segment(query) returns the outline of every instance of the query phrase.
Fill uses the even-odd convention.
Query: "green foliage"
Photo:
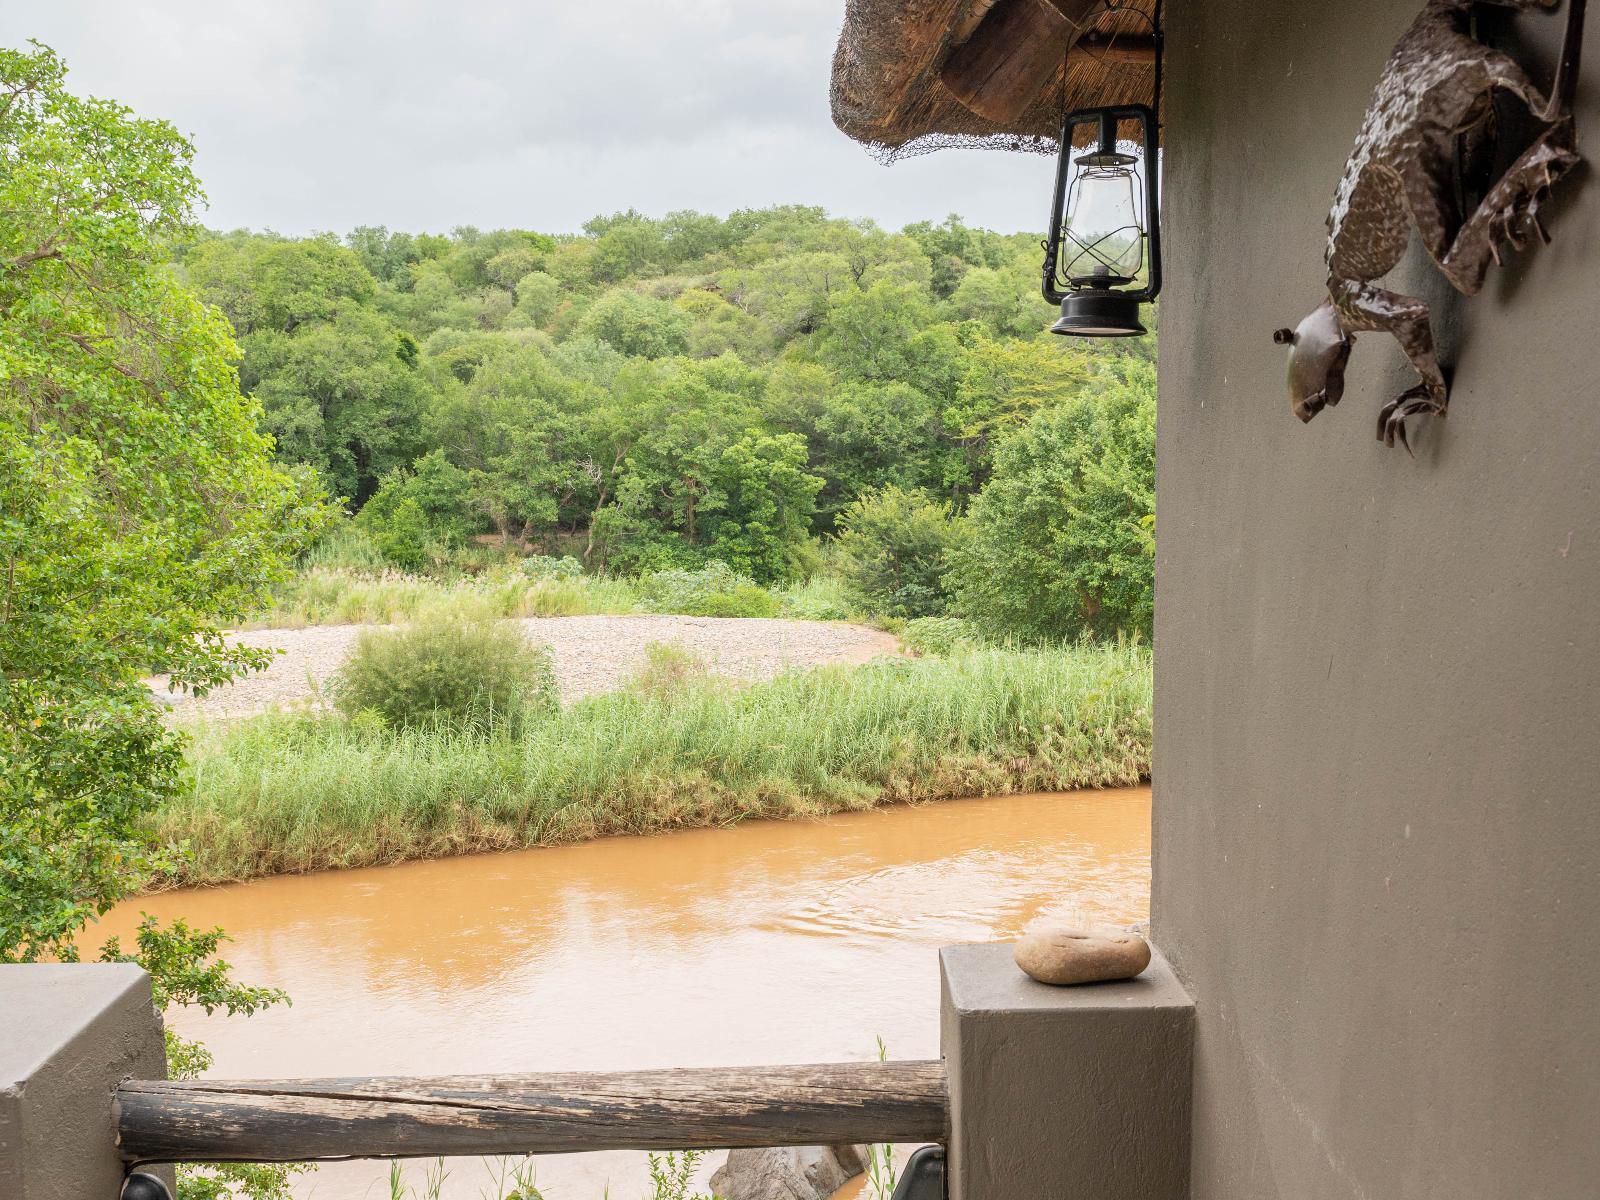
[[[332,691],[340,709],[350,716],[375,712],[387,725],[410,729],[444,727],[479,733],[502,732],[515,736],[556,709],[557,692],[549,647],[529,643],[519,628],[463,610],[431,612],[409,627],[393,631],[365,630],[336,674]]]
[[[419,570],[429,562],[431,548],[447,549],[462,542],[471,530],[466,501],[472,485],[467,473],[449,463],[442,451],[435,450],[417,459],[413,469],[399,468],[384,477],[371,499],[364,505],[353,522],[356,531],[366,536],[385,562],[405,570]]]
[[[534,327],[545,328],[553,321],[561,302],[561,284],[554,277],[543,271],[531,271],[517,282],[515,289],[517,311],[522,314]]]
[[[779,594],[782,615],[789,618],[818,621],[847,621],[857,616],[860,604],[842,579],[828,575],[814,575],[801,582],[791,584],[783,588]]]
[[[997,456],[994,477],[972,505],[973,540],[953,554],[952,577],[960,610],[989,629],[1028,638],[1056,638],[1123,633],[1149,635],[1153,616],[1155,379],[1151,366],[1131,359],[1101,375],[1099,388],[1037,414],[1025,429],[1003,444]]]
[[[721,451],[710,472],[721,517],[715,523],[709,552],[764,584],[791,576],[798,547],[805,543],[813,504],[824,480],[806,472],[806,448],[804,440],[792,434],[748,433]]]
[[[723,824],[745,818],[807,816],[893,802],[1136,783],[1150,767],[1150,656],[1143,648],[1109,645],[1026,651],[985,649],[946,658],[897,659],[784,674],[771,682],[736,686],[713,679],[687,682],[664,697],[623,691],[579,701],[530,728],[516,741],[436,728],[407,730],[336,716],[258,718],[207,729],[192,752],[196,792],[170,801],[158,818],[161,834],[194,847],[174,879],[194,883],[577,840],[606,834]]]
[[[373,297],[376,283],[358,256],[326,236],[297,240],[236,234],[204,240],[186,255],[184,264],[187,280],[205,302],[219,306],[242,339],[261,330],[293,333],[300,325],[334,319],[340,312],[358,308]]]
[[[279,458],[314,466],[338,493],[360,501],[370,496],[382,474],[408,464],[421,448],[420,426],[427,399],[427,387],[407,358],[414,354],[382,317],[366,308],[341,309],[332,319],[287,332],[275,329],[256,332],[244,338],[240,383],[259,400],[264,411],[264,427],[276,440]]]
[[[947,656],[981,648],[984,640],[975,626],[964,618],[949,616],[929,616],[909,620],[899,627],[898,633],[903,645],[911,652],[921,655]]]
[[[590,337],[608,345],[624,355],[652,359],[684,354],[688,347],[688,326],[684,316],[669,303],[626,290],[617,290],[606,294],[585,313],[576,330],[578,336]]]
[[[180,919],[164,930],[153,918],[144,914],[136,933],[136,951],[125,951],[117,937],[108,938],[99,956],[102,962],[136,962],[150,974],[155,1005],[162,1010],[175,1006],[199,1007],[208,1014],[220,1010],[231,1016],[250,1015],[267,1007],[290,1002],[282,990],[242,985],[233,978],[231,965],[215,956],[226,937],[221,929],[196,930]],[[252,1200],[289,1200],[291,1176],[308,1168],[275,1164],[216,1164],[205,1166],[180,1165],[178,1172],[178,1200],[231,1200],[235,1197],[248,1197]],[[164,1031],[169,1078],[194,1079],[212,1066],[212,1057],[202,1044],[179,1036],[168,1023]]]
[[[939,489],[947,473],[941,444],[943,431],[937,406],[929,396],[906,382],[841,382],[818,364],[785,362],[775,366],[769,378],[764,407],[770,423],[804,438],[808,453],[807,469],[823,480],[816,503],[818,529],[833,530],[841,510],[862,493],[890,484]]]
[[[655,572],[640,581],[645,604],[651,611],[710,617],[773,617],[779,612],[780,601],[748,577],[740,574],[721,561],[713,561],[696,570],[670,569]]]
[[[325,624],[389,624],[407,622],[433,611],[456,611],[464,606],[476,612],[504,618],[618,614],[640,611],[639,588],[630,581],[591,575],[535,571],[501,565],[473,575],[461,575],[444,580],[392,571],[374,572],[366,568],[346,569],[335,567],[311,566],[275,592],[273,607],[258,615],[250,624],[257,628],[294,628]]]
[[[908,225],[903,232],[915,241],[930,262],[932,292],[940,298],[950,297],[973,269],[999,267],[1006,257],[1006,241],[992,233],[966,226],[957,215],[951,214],[939,226],[925,221]]]
[[[708,1194],[692,1192],[693,1178],[706,1154],[703,1150],[688,1150],[680,1152],[669,1152],[659,1155],[652,1152],[647,1155],[652,1188],[651,1200],[714,1200]]]
[[[181,739],[166,729],[140,678],[154,666],[169,670],[177,683],[204,691],[266,661],[264,653],[226,643],[218,628],[257,609],[306,534],[324,520],[324,509],[305,477],[272,464],[270,442],[256,431],[260,410],[240,392],[231,362],[238,356],[225,320],[174,279],[165,264],[167,246],[189,235],[197,190],[189,145],[166,123],[139,119],[119,105],[69,95],[60,59],[44,48],[0,54],[0,308],[0,658],[0,960],[70,956],[73,933],[140,883],[165,857],[146,829],[147,814],[182,790]]]
[[[967,526],[955,519],[950,505],[934,501],[922,490],[906,491],[892,485],[859,496],[842,514],[834,559],[844,580],[880,615],[905,618],[930,616],[943,612],[949,600],[943,582],[948,556],[966,540]]]
[[[507,551],[574,554],[586,572],[628,577],[722,562],[766,588],[805,578],[851,504],[889,488],[922,493],[959,519],[995,473],[997,448],[1035,417],[1105,386],[1126,361],[1149,360],[1154,339],[1088,349],[1044,334],[1052,314],[1037,294],[1039,239],[974,229],[955,215],[892,232],[799,205],[714,215],[680,211],[656,218],[631,209],[591,219],[580,236],[462,227],[440,236],[360,226],[344,239],[243,233],[171,239],[180,274],[225,311],[242,341],[241,385],[260,402],[280,460],[310,467],[348,507],[387,567],[447,576],[475,555],[469,536],[493,530]],[[875,603],[891,613],[937,612],[936,585]]]

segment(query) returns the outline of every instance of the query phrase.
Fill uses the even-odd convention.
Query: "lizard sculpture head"
[[[1337,405],[1343,396],[1345,371],[1353,344],[1353,337],[1345,332],[1330,301],[1325,301],[1294,329],[1278,329],[1274,335],[1274,342],[1289,346],[1289,387],[1292,412],[1303,422],[1308,422],[1326,406]]]

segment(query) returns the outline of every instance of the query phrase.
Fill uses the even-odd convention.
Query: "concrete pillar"
[[[0,964],[0,1196],[7,1200],[117,1200],[124,1170],[116,1145],[113,1111],[113,1091],[124,1078],[165,1079],[166,1070],[161,1018],[153,1008],[149,979],[143,970],[129,964]]]
[[[1081,1197],[1085,1200],[1185,1200],[1188,1190],[1193,1003],[1159,954],[1141,977],[1125,982],[1062,988],[1037,983],[1016,968],[1009,944],[946,947],[940,954],[943,981],[942,1048],[949,1075],[952,1132],[948,1150],[949,1200],[1043,1200],[1055,1197]]]

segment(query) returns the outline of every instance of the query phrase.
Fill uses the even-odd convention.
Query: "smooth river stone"
[[[1129,979],[1143,971],[1151,962],[1151,951],[1145,940],[1136,933],[1116,929],[1075,926],[1062,923],[1044,922],[1029,927],[1015,946],[1015,961],[1024,972],[1036,980],[1050,985],[1075,985]]]

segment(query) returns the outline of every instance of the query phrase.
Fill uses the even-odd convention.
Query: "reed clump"
[[[277,591],[273,606],[245,625],[245,629],[288,628],[344,624],[399,624],[448,613],[465,606],[502,618],[627,614],[642,611],[639,588],[628,580],[571,573],[537,573],[511,568],[446,580],[392,570],[370,572],[314,566],[297,574]]]
[[[766,683],[739,686],[693,671],[655,671],[650,686],[592,698],[515,729],[397,728],[385,722],[333,714],[268,717],[196,728],[190,758],[193,788],[157,815],[157,834],[191,849],[188,861],[162,883],[216,883],[274,874],[374,864],[764,818],[811,816],[887,803],[921,802],[986,794],[1135,784],[1149,775],[1151,747],[1151,657],[1144,647],[1086,645],[1063,649],[983,649],[948,658],[907,659],[793,672]]]

